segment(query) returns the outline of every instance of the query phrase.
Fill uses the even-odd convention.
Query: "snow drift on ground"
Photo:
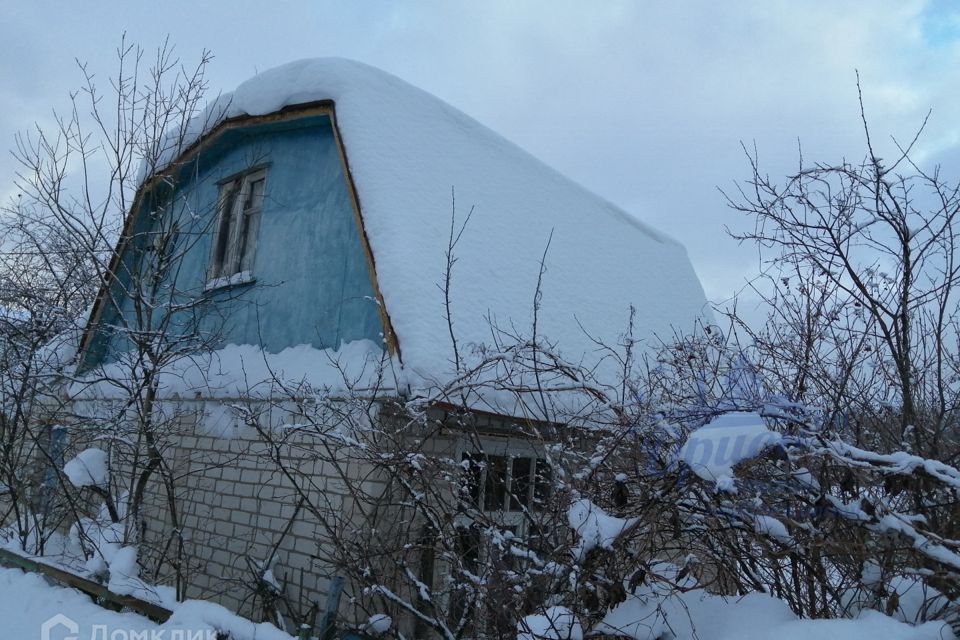
[[[724,599],[698,589],[680,595],[671,596],[664,599],[651,598],[649,593],[633,595],[609,612],[597,630],[638,640],[678,639],[719,640],[950,640],[956,637],[944,623],[931,622],[916,626],[897,621],[876,611],[863,611],[858,619],[799,620],[793,615],[786,603],[764,594],[750,594],[737,599]]]
[[[601,624],[586,632],[568,608],[557,606],[527,617],[518,625],[518,640],[577,640],[600,632],[642,640],[955,640],[955,636],[945,624],[933,622],[915,626],[900,622],[875,611],[864,610],[856,620],[797,620],[785,603],[764,594],[752,594],[739,598],[724,599],[697,588],[676,596],[646,584],[606,615]],[[89,597],[73,589],[51,586],[42,577],[15,569],[0,568],[0,618],[5,638],[39,638],[41,625],[53,616],[63,614],[79,625],[78,638],[92,638],[94,626],[106,626],[108,638],[114,632],[130,638],[132,632],[164,630],[167,638],[174,629],[197,634],[208,630],[231,633],[231,640],[292,640],[291,636],[265,623],[257,624],[244,619],[213,603],[201,601],[191,601],[168,605],[174,608],[173,616],[162,626],[136,614],[109,611],[93,603]],[[667,564],[653,567],[662,576],[672,570]],[[385,616],[377,616],[378,625],[370,624],[379,630],[388,623]],[[676,582],[676,573],[668,578]]]
[[[0,568],[0,618],[3,638],[23,640],[40,637],[42,624],[55,615],[62,614],[77,624],[79,628],[73,635],[81,639],[94,638],[94,628],[105,625],[107,638],[130,638],[135,633],[164,631],[162,638],[176,637],[171,632],[179,630],[178,636],[207,638],[206,631],[230,632],[232,640],[294,640],[291,636],[268,624],[256,624],[236,616],[218,605],[209,602],[189,601],[177,605],[172,617],[162,626],[134,613],[119,613],[107,610],[97,605],[86,595],[73,589],[51,586],[42,577],[15,569]],[[50,639],[66,637],[67,628],[59,627],[50,634]]]
[[[433,96],[375,68],[344,59],[300,60],[263,72],[216,100],[191,126],[188,143],[227,117],[269,114],[287,106],[322,100],[334,100],[337,123],[357,192],[383,298],[400,345],[404,367],[425,380],[446,379],[453,359],[442,294],[436,287],[444,279],[454,191],[458,223],[476,208],[456,250],[452,297],[452,322],[462,346],[491,342],[490,319],[507,330],[513,325],[529,336],[542,255],[546,252],[538,335],[558,343],[569,360],[597,360],[596,345],[587,334],[613,345],[627,327],[629,305],[637,307],[636,325],[638,337],[671,336],[671,326],[690,327],[696,317],[710,317],[703,292],[682,245],[564,177],[482,125]]]
[[[583,640],[583,629],[573,613],[565,607],[557,606],[547,608],[544,613],[527,616],[518,624],[518,631],[517,640]]]

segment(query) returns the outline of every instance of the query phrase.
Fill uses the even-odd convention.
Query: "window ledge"
[[[257,280],[250,271],[241,271],[230,276],[226,276],[212,279],[206,282],[203,289],[205,292],[253,283]]]

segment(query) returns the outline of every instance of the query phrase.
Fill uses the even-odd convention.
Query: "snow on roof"
[[[341,59],[307,59],[262,72],[209,106],[191,135],[193,139],[223,119],[246,115],[265,115],[293,105],[331,99],[335,103],[336,120],[357,194],[382,296],[400,347],[404,369],[425,380],[438,380],[452,371],[452,353],[440,285],[444,280],[454,189],[458,225],[476,208],[456,249],[452,278],[452,322],[462,350],[469,344],[491,343],[490,320],[530,336],[541,257],[547,249],[537,334],[553,341],[567,358],[575,361],[597,349],[586,333],[612,344],[627,328],[629,304],[636,306],[636,335],[670,337],[673,326],[690,329],[695,318],[710,317],[703,292],[682,245],[570,180],[489,129],[435,97],[387,73],[358,62]]]

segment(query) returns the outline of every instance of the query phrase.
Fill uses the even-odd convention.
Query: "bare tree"
[[[52,476],[61,507],[68,509],[85,554],[106,554],[103,545],[146,544],[141,531],[146,502],[160,502],[165,531],[152,548],[141,550],[141,564],[152,563],[155,578],[162,567],[171,570],[178,597],[183,597],[187,581],[178,490],[180,478],[170,456],[174,446],[195,421],[195,413],[162,393],[163,373],[218,344],[224,316],[234,295],[227,292],[213,305],[204,286],[182,276],[183,259],[208,233],[218,214],[217,205],[198,205],[195,161],[177,161],[190,142],[207,87],[205,72],[212,56],[205,51],[193,67],[184,66],[167,41],[152,55],[124,39],[117,50],[117,73],[103,82],[82,63],[83,86],[71,96],[70,110],[56,114],[52,130],[39,126],[17,138],[19,200],[5,211],[4,300],[17,327],[29,327],[33,334],[8,343],[41,354],[54,334],[70,330],[75,350],[83,334],[81,357],[43,375],[57,374],[59,383],[40,413],[30,397],[6,396],[13,404],[5,415],[5,438],[32,445],[4,448],[5,468],[20,469],[40,450],[45,473]],[[93,444],[109,453],[110,481],[104,486],[72,487],[62,473],[62,442],[54,452],[36,424],[69,425],[69,446],[74,450]],[[23,366],[32,360],[17,355],[18,364],[2,372],[36,390],[38,373]],[[82,506],[87,499],[102,503],[101,517],[82,518]],[[7,484],[25,490],[27,479],[11,477]],[[97,529],[114,531],[108,537],[93,535]],[[15,498],[16,510],[32,509]],[[87,319],[96,299],[96,315]]]
[[[756,374],[758,400],[785,408],[774,412],[798,446],[786,456],[816,478],[816,490],[797,503],[818,516],[793,520],[814,535],[800,571],[795,559],[777,579],[794,595],[808,594],[791,606],[806,616],[832,610],[829,589],[844,583],[860,585],[862,567],[873,562],[883,566],[883,576],[866,589],[890,612],[897,610],[897,586],[917,580],[938,590],[926,615],[944,615],[944,604],[958,594],[956,553],[960,536],[953,507],[960,442],[956,421],[960,400],[957,385],[958,273],[955,223],[960,209],[960,183],[946,179],[937,167],[929,171],[913,161],[912,152],[924,129],[923,125],[906,145],[892,138],[893,162],[879,158],[860,98],[861,120],[867,151],[860,163],[807,164],[801,154],[799,170],[779,183],[762,172],[755,149],[746,153],[752,175],[737,193],[726,196],[731,207],[753,219],[754,229],[734,236],[757,245],[765,261],[765,272],[751,286],[768,308],[768,320],[759,327],[729,310],[736,345],[724,355],[744,354]],[[855,541],[845,549],[837,540]]]
[[[773,362],[795,362],[789,391],[795,400],[832,398],[845,412],[836,417],[869,429],[884,440],[870,444],[896,448],[906,442],[913,450],[953,461],[959,452],[954,424],[960,399],[955,386],[958,301],[956,291],[960,275],[956,261],[956,224],[960,203],[960,185],[945,180],[937,167],[928,172],[912,161],[911,152],[924,127],[905,146],[893,139],[897,155],[891,163],[878,157],[865,116],[862,122],[868,150],[863,162],[805,165],[801,156],[801,170],[778,185],[760,171],[755,153],[747,154],[753,174],[737,197],[728,197],[731,206],[754,219],[754,230],[734,236],[769,251],[766,296],[773,315],[765,336],[756,336],[758,348],[767,349]],[[784,331],[801,339],[789,359],[773,353],[781,342],[775,333]]]

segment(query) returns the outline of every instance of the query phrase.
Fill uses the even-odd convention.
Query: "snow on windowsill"
[[[204,288],[205,292],[223,288],[253,283],[256,280],[251,271],[241,271],[230,276],[226,276],[212,279],[205,283]]]

